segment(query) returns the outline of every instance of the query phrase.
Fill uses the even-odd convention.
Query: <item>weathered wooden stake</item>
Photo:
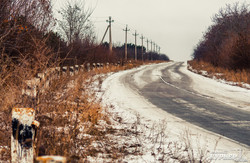
[[[74,68],[74,73],[77,74],[79,73],[79,65],[75,65]]]
[[[12,111],[12,125],[11,146],[11,162],[14,163],[31,163],[33,162],[34,146],[33,142],[35,137],[36,128],[39,126],[39,122],[35,121],[34,122],[35,116],[35,110],[32,108],[13,108]]]
[[[74,66],[71,66],[69,67],[70,75],[71,76],[75,75],[74,68]]]
[[[91,66],[90,63],[87,63],[87,71],[89,72],[91,70]]]

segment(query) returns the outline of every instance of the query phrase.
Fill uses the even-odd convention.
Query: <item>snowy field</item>
[[[140,81],[139,76],[148,70],[152,70],[152,66],[158,67],[153,69],[151,81],[160,80],[161,74],[161,70],[173,64],[172,62],[155,65],[145,65],[135,69],[118,72],[111,75],[105,79],[102,85],[103,97],[102,95],[103,103],[108,107],[112,106],[111,112],[121,117],[124,121],[123,126],[117,126],[117,128],[126,128],[126,125],[136,123],[139,135],[133,139],[141,144],[140,148],[143,153],[136,155],[129,155],[123,159],[123,161],[134,162],[178,162],[187,158],[202,158],[203,161],[208,162],[247,162],[250,158],[250,154],[249,147],[245,146],[225,137],[211,132],[191,124],[166,112],[152,104],[140,95],[137,91],[132,89],[122,82],[122,77],[132,72],[137,72],[134,76],[134,80],[137,85],[142,87],[146,85],[145,81]],[[193,73],[187,70],[187,64],[180,70],[193,80],[192,88],[200,93],[216,99],[222,102],[229,104],[238,108],[250,111],[249,101],[250,97],[250,90],[228,85]],[[173,78],[179,79],[179,74],[172,74]],[[129,140],[120,139],[121,143],[125,143]]]

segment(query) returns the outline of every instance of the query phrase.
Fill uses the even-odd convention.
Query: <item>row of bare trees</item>
[[[116,62],[123,59],[124,55],[121,51],[122,48],[116,48],[111,54],[105,44],[101,45],[98,44],[95,37],[93,25],[89,20],[89,18],[93,12],[93,9],[87,8],[84,2],[76,0],[67,2],[63,8],[59,11],[60,17],[55,19],[52,12],[51,0],[24,1],[20,0],[1,0],[0,7],[0,72],[15,70],[14,65],[23,70],[30,69],[33,73],[29,73],[31,77],[49,67],[59,64],[65,64],[70,65],[77,64],[81,64],[85,62]],[[147,58],[153,58],[153,60],[164,59],[167,58],[156,54],[147,54]],[[57,32],[52,31],[52,27],[55,27],[56,23],[58,24]],[[3,76],[4,72],[0,74]],[[33,67],[39,67],[36,69]]]
[[[196,60],[201,60],[212,64],[218,67],[222,67],[234,70],[241,69],[250,69],[250,19],[249,4],[241,4],[237,3],[233,5],[227,5],[226,8],[220,10],[219,13],[214,16],[213,19],[214,25],[210,26],[208,30],[205,34],[202,39],[194,50],[193,57]]]
[[[60,16],[57,20],[53,17],[51,0],[24,1],[22,0],[1,0],[0,3],[0,92],[2,96],[11,93],[14,100],[10,102],[13,106],[19,102],[15,101],[22,92],[14,92],[27,86],[25,81],[31,79],[39,73],[45,71],[49,68],[61,65],[66,65],[81,64],[85,62],[114,62],[121,61],[124,57],[121,51],[123,48],[115,48],[112,54],[105,45],[100,45],[97,43],[93,29],[93,24],[88,20],[93,11],[92,9],[87,8],[85,4],[81,1],[68,1],[65,5],[59,12]],[[160,59],[165,59],[164,57],[154,54],[149,55],[155,60]],[[56,23],[58,23],[58,33],[51,30],[55,27]],[[4,96],[0,100],[0,106],[6,102]]]

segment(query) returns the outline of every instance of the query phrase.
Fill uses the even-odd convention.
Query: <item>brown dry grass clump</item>
[[[245,83],[250,84],[250,70],[242,69],[244,70],[237,70],[237,71],[226,69],[227,68],[216,67],[209,63],[201,61],[191,60],[193,61],[188,61],[189,67],[190,70],[203,75],[211,78],[215,77],[218,79],[222,79],[230,82],[234,82],[235,84],[239,86],[243,86],[242,83]],[[207,74],[202,73],[206,70]]]

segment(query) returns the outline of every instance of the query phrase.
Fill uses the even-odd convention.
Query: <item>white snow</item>
[[[209,97],[217,99],[217,100],[225,103],[238,108],[241,109],[245,110],[250,111],[250,90],[241,87],[229,85],[230,84],[223,83],[216,80],[199,75],[188,70],[187,69],[187,64],[186,66],[181,68],[181,71],[190,77],[193,81],[193,89],[200,93],[201,94],[209,96]]]
[[[109,76],[102,84],[102,89],[104,92],[102,99],[103,99],[103,104],[110,106],[110,105],[114,106],[112,112],[121,115],[127,122],[131,121],[135,121],[136,117],[140,116],[140,128],[142,132],[139,139],[140,139],[143,146],[143,155],[138,157],[134,156],[127,156],[123,161],[134,162],[155,162],[155,156],[153,152],[156,145],[150,141],[147,140],[154,139],[154,137],[150,138],[153,128],[159,128],[165,124],[166,124],[166,131],[167,139],[163,139],[165,143],[174,142],[177,144],[173,147],[169,146],[171,150],[176,150],[178,147],[178,143],[183,142],[188,138],[191,143],[191,148],[198,154],[201,150],[203,148],[210,152],[207,156],[214,161],[217,157],[217,162],[224,162],[227,158],[227,162],[234,162],[235,160],[244,159],[240,161],[250,160],[250,155],[249,148],[223,136],[211,132],[189,123],[162,110],[151,103],[144,98],[135,90],[133,90],[124,84],[121,79],[127,74],[131,72],[137,72],[134,77],[135,83],[145,85],[146,83],[139,78],[143,73],[153,68],[152,75],[153,73],[152,82],[160,78],[162,69],[173,64],[174,63],[164,63],[159,65],[149,65],[130,70],[122,71]],[[212,97],[219,95],[218,100],[237,106],[242,109],[248,110],[249,108],[250,91],[245,89],[226,85],[201,76],[188,71],[184,66],[181,71],[189,76],[194,80],[193,85],[194,89],[199,91],[202,94],[208,95]],[[180,76],[176,73],[174,76],[178,79]],[[174,162],[172,159],[166,159],[170,162]],[[184,151],[182,155],[188,155]],[[241,151],[245,152],[241,155]]]

